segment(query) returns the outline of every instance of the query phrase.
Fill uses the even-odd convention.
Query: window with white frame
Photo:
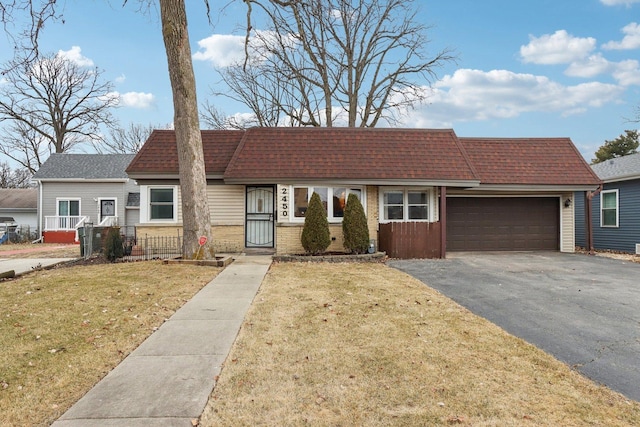
[[[80,215],[80,199],[57,199],[57,216],[63,217],[76,216]]]
[[[391,189],[381,189],[381,199],[380,203],[381,209],[381,218],[383,222],[402,221],[429,221],[429,202],[430,194],[429,189],[401,188],[393,188]]]
[[[293,220],[304,220],[309,201],[314,192],[318,194],[327,213],[327,218],[329,222],[338,222],[342,221],[347,200],[350,194],[355,194],[362,203],[363,188],[353,187],[347,187],[293,186]]]
[[[614,190],[601,191],[601,227],[618,227],[618,213],[619,209],[618,202],[618,189]]]
[[[149,220],[172,221],[175,219],[175,193],[173,187],[159,187],[155,188],[149,188]]]

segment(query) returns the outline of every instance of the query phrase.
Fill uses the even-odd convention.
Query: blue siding
[[[600,227],[600,196],[593,197],[593,239],[595,249],[607,249],[635,253],[635,244],[640,242],[640,180],[631,180],[604,184],[604,191],[618,189],[619,205],[619,227]],[[584,216],[582,220],[584,223]]]

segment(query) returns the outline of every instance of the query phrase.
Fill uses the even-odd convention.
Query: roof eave
[[[223,181],[227,184],[272,184],[276,183],[286,185],[311,185],[320,183],[324,184],[353,185],[399,186],[434,186],[457,187],[467,188],[472,187],[477,187],[481,183],[476,180],[454,180],[432,179],[354,179],[332,178],[321,178],[315,179],[303,178],[299,179],[283,178],[254,179],[244,178],[227,178]]]
[[[605,178],[603,180],[604,183],[611,183],[623,181],[628,181],[638,179],[640,179],[640,174],[636,173],[631,174]]]
[[[598,184],[560,184],[556,185],[528,184],[480,184],[480,186],[471,189],[471,191],[483,191],[487,190],[494,191],[503,191],[532,192],[563,192],[586,191],[593,191],[598,188]]]

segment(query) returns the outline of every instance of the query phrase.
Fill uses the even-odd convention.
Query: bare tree
[[[214,254],[211,238],[210,214],[206,194],[206,176],[199,123],[199,119],[195,80],[191,59],[184,0],[160,0],[160,15],[174,102],[174,122],[179,156],[180,182],[182,193],[182,203],[184,238],[183,250],[187,255],[200,253],[204,258],[212,258]],[[48,21],[64,20],[58,11],[62,7],[57,0],[11,0],[0,3],[0,20],[8,34],[13,34],[8,25],[14,23],[18,14],[26,14],[30,23],[15,39],[28,40],[30,44],[16,47],[17,51],[29,51],[26,62],[31,62],[31,57],[38,55],[38,38],[44,25]],[[151,0],[137,0],[141,10],[155,3]],[[208,237],[204,251],[198,251],[200,236]],[[209,16],[209,0],[203,0]],[[123,5],[127,4],[128,0],[123,0]]]
[[[179,160],[179,173],[182,197],[183,229],[184,236],[183,245],[184,255],[192,257],[198,255],[207,259],[215,257],[211,235],[210,211],[208,204],[206,174],[196,92],[195,76],[193,70],[192,58],[187,27],[187,20],[184,0],[160,0],[160,8],[163,38],[167,55],[169,74],[172,89],[174,108],[174,122]],[[201,237],[207,238],[202,252],[199,241]]]
[[[2,162],[0,165],[0,188],[29,188],[32,175],[26,168],[20,168],[12,170],[11,166],[6,162]]]
[[[351,127],[374,127],[383,119],[390,123],[398,122],[398,114],[424,101],[428,95],[428,86],[437,78],[436,70],[456,57],[447,48],[430,56],[425,49],[428,45],[427,27],[416,21],[417,11],[414,0],[319,0],[303,1],[263,0],[245,0],[249,7],[245,63],[220,70],[221,78],[231,90],[217,91],[213,95],[223,95],[244,103],[264,125],[332,126],[343,123]],[[252,31],[251,14],[265,14],[269,27],[266,31]]]
[[[24,56],[17,57],[6,67],[8,71],[4,74],[5,84],[0,86],[0,123],[4,124],[4,137],[0,142],[0,151],[34,172],[51,153],[63,153],[84,142],[93,142],[102,140],[100,126],[113,126],[115,122],[110,110],[117,105],[118,99],[109,95],[111,91],[111,83],[101,81],[101,71],[96,68],[82,67],[70,60],[55,54],[50,54],[33,61]]]
[[[102,153],[122,154],[137,153],[149,137],[154,129],[169,129],[169,125],[163,126],[155,126],[150,124],[146,125],[130,123],[127,128],[119,127],[112,127],[109,132],[109,136],[101,142],[94,145],[97,152]]]

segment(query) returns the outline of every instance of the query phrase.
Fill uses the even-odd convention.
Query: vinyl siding
[[[604,184],[603,191],[612,190],[618,190],[619,209],[618,214],[619,227],[601,227],[600,195],[593,197],[593,237],[595,249],[606,250],[612,250],[635,253],[635,244],[640,243],[640,180],[631,180]]]
[[[99,199],[116,199],[116,214],[121,224],[124,225],[125,217],[125,209],[128,191],[125,187],[129,188],[123,182],[111,183],[87,182],[88,183],[68,182],[41,182],[42,197],[40,209],[41,215],[41,221],[40,228],[44,231],[44,218],[47,216],[55,216],[57,212],[57,199],[80,199],[80,215],[89,216],[89,222],[98,223],[99,219]]]
[[[579,247],[586,248],[585,214],[585,192],[575,192],[573,198],[574,202],[575,224],[575,244]]]

